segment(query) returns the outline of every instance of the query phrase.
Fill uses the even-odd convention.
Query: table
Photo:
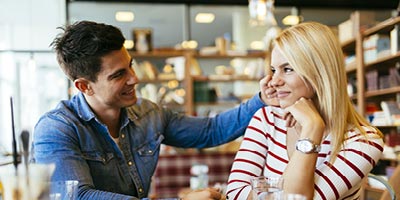
[[[193,164],[199,163],[208,165],[209,169],[209,186],[212,186],[217,183],[225,184],[227,182],[232,164],[236,153],[234,152],[209,152],[207,153],[181,154],[171,155],[161,155],[153,178],[151,196],[155,196],[158,198],[170,198],[177,197],[179,191],[183,188],[190,188],[190,169]]]

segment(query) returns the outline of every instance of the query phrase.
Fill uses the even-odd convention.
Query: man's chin
[[[138,100],[137,99],[136,97],[132,98],[128,99],[130,100],[126,100],[124,104],[127,106],[125,107],[128,107],[136,104]]]

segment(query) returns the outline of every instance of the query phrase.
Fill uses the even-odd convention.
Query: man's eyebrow
[[[285,63],[284,63],[278,66],[277,68],[285,67],[286,66],[290,64],[287,62]],[[272,68],[276,68],[275,67],[271,65],[270,67]]]
[[[125,69],[121,69],[119,70],[118,70],[115,72],[111,74],[106,78],[109,80],[111,80],[115,75],[124,71],[125,71]],[[132,59],[131,57],[129,64],[130,62],[130,68],[132,65],[133,57]]]
[[[120,69],[111,74],[107,77],[108,80],[112,80],[116,75],[125,71],[124,67],[123,69]]]

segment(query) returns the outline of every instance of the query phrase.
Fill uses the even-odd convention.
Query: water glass
[[[267,200],[276,199],[280,197],[280,196],[283,192],[283,183],[284,181],[282,177],[270,177],[261,176],[257,177],[252,177],[250,180],[251,183],[253,200]]]
[[[78,180],[67,180],[65,181],[59,181],[51,182],[50,185],[50,200],[73,200],[77,199]]]
[[[2,188],[0,199],[5,200],[16,200],[14,199],[23,200],[46,200],[49,198],[44,198],[49,195],[49,181],[52,174],[55,168],[55,165],[39,164],[33,163],[29,165],[29,170],[26,170],[26,168],[20,167],[18,169],[18,173],[16,173],[14,166],[5,166],[0,168],[0,180]]]

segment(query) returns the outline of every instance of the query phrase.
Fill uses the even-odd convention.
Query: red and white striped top
[[[229,200],[246,200],[251,190],[250,181],[250,177],[258,176],[262,175],[272,177],[281,176],[289,162],[286,143],[286,138],[287,128],[284,121],[281,117],[282,109],[269,106],[260,109],[253,117],[248,126],[243,140],[234,160],[228,182],[227,193]],[[372,127],[364,127],[367,132],[367,137],[362,136],[358,130],[350,130],[346,133],[348,137],[333,164],[329,162],[331,151],[331,136],[330,134],[322,141],[321,150],[318,155],[315,172],[314,199],[355,199],[359,197],[362,180],[372,169],[381,156],[383,149],[383,141]]]

